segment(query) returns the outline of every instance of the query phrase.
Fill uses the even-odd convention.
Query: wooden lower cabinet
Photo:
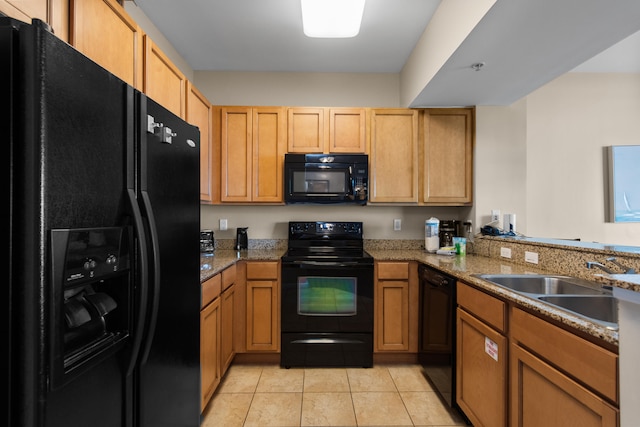
[[[221,355],[220,360],[220,370],[221,376],[224,376],[234,357],[236,352],[234,341],[234,323],[235,301],[235,284],[233,284],[223,292],[220,298],[221,300],[221,338],[220,351]]]
[[[201,310],[200,319],[200,354],[201,376],[201,410],[204,410],[220,381],[221,377],[219,365],[220,353],[220,298],[218,297],[208,304],[205,308]]]
[[[374,298],[375,304],[374,331],[374,352],[417,352],[417,319],[418,315],[417,296],[417,264],[408,262],[376,262],[375,269],[376,278]],[[413,268],[415,275],[411,274]]]
[[[247,261],[246,266],[246,352],[276,352],[280,350],[280,282],[280,263],[276,261]]]
[[[461,308],[457,308],[457,323],[456,398],[459,405],[474,426],[498,427],[507,426],[507,338]]]
[[[543,317],[524,310],[518,305],[504,301],[465,283],[457,282],[457,303],[456,402],[474,426],[547,427],[585,426],[614,427],[619,425],[618,355],[605,344],[599,344],[597,339],[588,339],[568,329],[552,323]]]
[[[515,427],[565,427],[569,426],[584,427],[614,427],[618,425],[618,410],[552,366],[546,363],[516,344],[511,344],[510,352],[511,380],[511,419],[510,426]]]

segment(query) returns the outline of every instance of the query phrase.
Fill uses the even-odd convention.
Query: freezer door
[[[188,124],[144,95],[139,93],[140,117],[139,196],[149,231],[150,275],[149,314],[138,374],[139,423],[140,427],[169,426],[198,426],[200,421],[199,311],[200,307],[199,243],[200,227],[199,182],[199,130]]]
[[[106,321],[123,314],[118,344],[111,353],[101,352],[100,358],[85,357],[71,376],[71,363],[62,366],[61,382],[54,380],[52,332],[65,325],[80,327],[78,319],[65,320],[73,304],[84,303],[76,289],[68,289],[56,294],[52,269],[52,230],[126,226],[128,214],[123,201],[127,144],[133,141],[133,122],[129,114],[133,109],[133,99],[124,83],[49,32],[41,22],[35,20],[33,25],[24,24],[14,28],[12,79],[11,85],[15,95],[10,106],[11,184],[11,208],[10,259],[12,348],[9,363],[11,375],[11,418],[8,426],[79,427],[83,426],[108,427],[120,425],[126,417],[125,394],[128,382],[123,368],[129,345],[127,303],[134,285],[127,278],[113,288],[106,283],[95,284],[91,291],[101,291],[117,299],[118,307],[105,317]]]

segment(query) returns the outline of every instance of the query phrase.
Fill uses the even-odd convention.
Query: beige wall
[[[477,109],[476,158],[476,192],[475,215],[479,223],[488,221],[491,209],[517,213],[517,230],[531,237],[563,238],[612,244],[640,246],[640,223],[618,224],[605,222],[603,147],[611,145],[640,145],[637,125],[640,114],[640,74],[566,73],[509,107],[481,107]]]
[[[569,73],[544,86],[527,97],[527,201],[528,233],[537,236],[573,238],[577,237],[583,240],[640,246],[640,223],[605,223],[603,147],[613,145],[640,145],[638,126],[640,115],[640,74],[615,74]]]

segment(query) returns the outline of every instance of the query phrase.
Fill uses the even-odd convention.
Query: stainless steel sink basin
[[[545,295],[569,294],[574,295],[601,295],[606,293],[599,284],[577,278],[565,276],[547,275],[535,275],[525,274],[521,275],[507,274],[496,274],[492,275],[487,274],[478,276],[478,277],[517,292],[528,294]]]
[[[554,296],[539,296],[538,299],[588,319],[611,329],[618,330],[618,311],[616,298],[611,295],[592,295],[588,296],[582,295],[556,295]]]

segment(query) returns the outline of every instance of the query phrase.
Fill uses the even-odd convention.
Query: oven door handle
[[[301,268],[314,268],[323,267],[327,268],[344,267],[349,267],[362,266],[363,264],[356,261],[335,262],[319,261],[293,261],[292,264]]]

